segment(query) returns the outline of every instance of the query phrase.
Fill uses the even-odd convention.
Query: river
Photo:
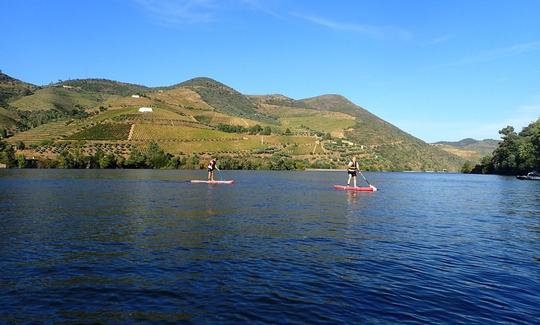
[[[540,183],[497,176],[424,173],[364,173],[379,190],[374,193],[350,193],[334,190],[331,185],[344,183],[347,174],[340,172],[296,172],[222,171],[222,178],[236,180],[234,185],[191,184],[187,180],[205,177],[205,171],[137,170],[0,170],[0,322],[25,322],[178,323],[349,323],[378,324],[382,323],[523,324],[536,323],[540,317]]]

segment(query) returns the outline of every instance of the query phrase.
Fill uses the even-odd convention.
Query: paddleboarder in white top
[[[217,167],[217,160],[216,158],[212,158],[208,166],[208,180],[210,181],[214,181],[214,170],[219,170]]]
[[[349,161],[347,169],[348,175],[347,187],[348,186],[350,186],[350,182],[352,178],[354,187],[357,187],[356,178],[357,180],[357,171],[359,171],[359,165],[357,161],[356,162],[356,157],[352,157],[352,159],[353,160]]]

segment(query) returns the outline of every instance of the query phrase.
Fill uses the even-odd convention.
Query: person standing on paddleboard
[[[353,160],[349,161],[347,169],[348,175],[347,187],[348,185],[349,187],[351,179],[353,179],[353,184],[355,188],[357,185],[356,181],[357,177],[357,173],[359,170],[359,165],[357,161],[356,162],[356,157],[352,157],[352,159]]]
[[[214,181],[214,170],[219,170],[217,167],[217,160],[216,158],[212,158],[208,166],[208,180],[210,181]]]

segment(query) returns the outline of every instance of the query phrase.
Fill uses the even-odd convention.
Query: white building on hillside
[[[153,109],[150,107],[140,107],[138,111],[141,112],[153,112]]]

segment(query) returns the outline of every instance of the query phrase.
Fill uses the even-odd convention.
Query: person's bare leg
[[[356,179],[358,178],[355,176],[353,178],[353,182],[355,188],[357,186]]]
[[[211,176],[212,172],[209,171],[208,173],[208,177],[207,177],[209,181],[211,180]]]
[[[352,175],[350,173],[348,176],[347,186],[351,185],[350,184],[351,179]]]

